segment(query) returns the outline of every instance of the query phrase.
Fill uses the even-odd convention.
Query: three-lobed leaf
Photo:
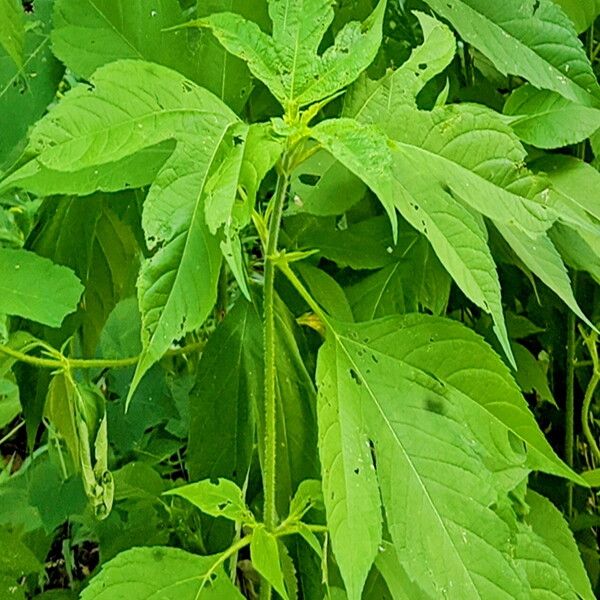
[[[381,42],[381,32],[386,0],[380,0],[373,12],[364,23],[350,22],[339,31],[333,45],[319,55],[318,50],[323,37],[333,19],[333,10],[331,0],[272,0],[269,4],[269,12],[272,22],[272,37],[263,32],[258,25],[234,13],[217,13],[187,24],[191,26],[208,27],[228,51],[246,61],[251,72],[266,85],[284,107],[292,111],[332,95],[354,81],[373,60]]]

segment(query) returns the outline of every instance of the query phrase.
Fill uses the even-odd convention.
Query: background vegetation
[[[299,598],[320,600],[561,598],[592,600],[599,595],[600,371],[596,326],[600,323],[600,113],[598,0],[198,0],[0,0],[0,594],[0,598],[97,599]]]

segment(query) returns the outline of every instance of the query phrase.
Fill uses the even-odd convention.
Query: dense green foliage
[[[0,599],[156,599],[411,600],[594,599],[600,590],[599,538],[600,426],[598,331],[600,321],[600,88],[596,75],[600,43],[594,33],[599,0],[197,0],[0,0]]]

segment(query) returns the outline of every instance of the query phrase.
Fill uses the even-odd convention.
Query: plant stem
[[[569,467],[573,467],[574,461],[574,429],[575,425],[574,396],[575,368],[576,323],[574,313],[570,311],[568,316],[567,327],[567,354],[566,377],[565,431],[565,460]],[[568,481],[567,488],[567,515],[569,519],[573,517],[573,484]]]
[[[597,348],[598,334],[594,332],[588,336],[582,331],[584,341],[587,347],[592,360],[593,370],[591,378],[586,389],[581,412],[581,418],[582,430],[591,450],[595,460],[600,462],[600,450],[591,430],[589,422],[590,416],[590,407],[597,387],[600,382],[600,361]]]
[[[70,358],[62,356],[60,358],[54,359],[32,356],[4,345],[0,345],[0,354],[4,354],[22,362],[41,368],[60,369],[67,366],[73,369],[94,369],[117,368],[123,368],[137,364],[141,356],[128,357],[121,359],[84,359]],[[180,348],[171,349],[166,352],[165,356],[176,356],[198,351],[202,350],[205,347],[203,342],[189,344]],[[60,356],[60,353],[56,350],[56,354]]]
[[[264,482],[264,521],[268,530],[273,531],[277,524],[276,495],[276,444],[277,410],[275,389],[276,385],[275,326],[275,293],[274,288],[277,248],[283,209],[289,183],[289,176],[286,171],[285,162],[282,160],[282,167],[278,177],[276,190],[273,199],[265,255],[264,280],[264,320],[265,378],[265,449]]]
[[[0,446],[1,446],[20,430],[26,423],[24,420],[20,422],[14,427],[4,436],[0,440]]]

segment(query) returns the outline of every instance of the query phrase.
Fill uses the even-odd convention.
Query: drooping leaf
[[[70,269],[57,265],[46,259],[26,250],[0,249],[0,271],[2,275],[0,282],[0,313],[24,317],[52,327],[59,327],[65,316],[75,311],[83,290],[80,281]]]
[[[0,20],[0,44],[11,58],[17,67],[21,67],[23,62],[23,51],[25,32],[24,17],[21,5],[17,0],[0,0],[0,13],[3,17]]]
[[[119,203],[125,205],[136,200],[126,193],[109,199],[100,195],[89,196],[85,198],[51,198],[42,207],[39,226],[29,242],[31,249],[43,256],[72,269],[81,280],[85,289],[77,312],[63,324],[64,340],[78,331],[84,352],[88,357],[94,354],[104,325],[110,313],[120,300],[135,293],[135,281],[139,267],[141,250],[131,228],[115,211]],[[76,236],[71,235],[75,228],[81,233]]]
[[[234,13],[217,13],[190,23],[189,26],[208,27],[228,51],[246,61],[251,72],[266,85],[283,106],[293,111],[300,107],[328,97],[355,80],[372,61],[380,45],[382,22],[386,1],[381,0],[365,23],[349,22],[338,34],[333,45],[319,56],[318,51],[321,41],[333,18],[333,11],[330,0],[304,0],[298,3],[287,0],[275,0],[269,3],[269,14],[273,23],[273,34],[269,37],[255,24]]]
[[[204,586],[203,580],[217,557],[194,555],[179,549],[159,546],[145,548],[133,548],[122,553],[104,565],[99,573],[81,593],[81,600],[114,600],[119,597],[127,596],[130,600],[145,600],[153,596],[165,600],[241,600],[242,596],[222,569],[217,569]]]
[[[50,169],[37,161],[32,161],[0,182],[0,193],[15,188],[21,188],[39,196],[48,196],[61,194],[68,195],[86,196],[96,191],[113,192],[130,188],[138,188],[151,184],[162,166],[173,152],[174,144],[170,140],[140,151],[115,162],[81,169],[75,172],[67,172]]]
[[[254,405],[258,406],[262,397],[262,377],[263,369],[261,319],[256,305],[244,300],[239,300],[210,338],[202,354],[195,384],[190,397],[190,423],[187,467],[193,480],[224,477],[242,485],[246,478],[250,464],[254,439]]]
[[[449,20],[463,38],[486,55],[501,73],[523,76],[536,87],[554,91],[575,102],[588,106],[600,106],[600,89],[584,49],[570,20],[552,0],[507,0],[498,4],[482,0],[426,0],[427,4],[440,15]]]
[[[440,335],[441,321],[415,315],[405,319],[386,319],[358,326],[330,323],[328,338],[319,355],[318,374],[319,386],[320,446],[325,500],[332,543],[350,598],[357,598],[382,536],[376,522],[365,518],[372,513],[379,519],[379,487],[388,525],[399,559],[411,578],[420,582],[427,592],[452,598],[476,597],[525,598],[527,589],[509,558],[509,527],[489,508],[497,499],[492,473],[485,467],[465,423],[461,406],[477,400],[484,404],[487,388],[461,390],[465,382],[459,366],[446,362],[447,371],[430,372],[431,366],[441,365],[425,350],[440,341],[447,356],[466,356],[465,349],[451,351],[444,335]],[[477,356],[485,355],[509,384],[508,374],[491,351],[474,338],[470,341],[482,346]],[[368,439],[372,441],[378,470],[374,470]],[[350,533],[360,525],[362,536]],[[415,326],[428,336],[416,334]],[[479,427],[486,421],[482,413]]]
[[[600,110],[576,103],[555,92],[544,90],[538,90],[530,85],[523,85],[515,90],[509,97],[504,107],[504,114],[511,116],[510,125],[516,133],[524,142],[540,148],[556,148],[580,142],[588,137],[600,128]]]
[[[558,560],[577,594],[585,600],[594,600],[594,595],[574,537],[567,523],[560,512],[549,500],[532,490],[527,491],[526,501],[530,508],[526,518],[534,533],[540,537]]]
[[[254,528],[251,541],[250,548],[251,559],[254,567],[264,578],[278,593],[285,600],[289,600],[283,577],[279,550],[277,539],[261,524]]]
[[[242,523],[254,523],[254,517],[246,505],[242,491],[234,482],[226,479],[219,479],[214,483],[208,479],[169,490],[165,495],[175,495],[186,499],[203,512],[214,517],[222,517]]]

